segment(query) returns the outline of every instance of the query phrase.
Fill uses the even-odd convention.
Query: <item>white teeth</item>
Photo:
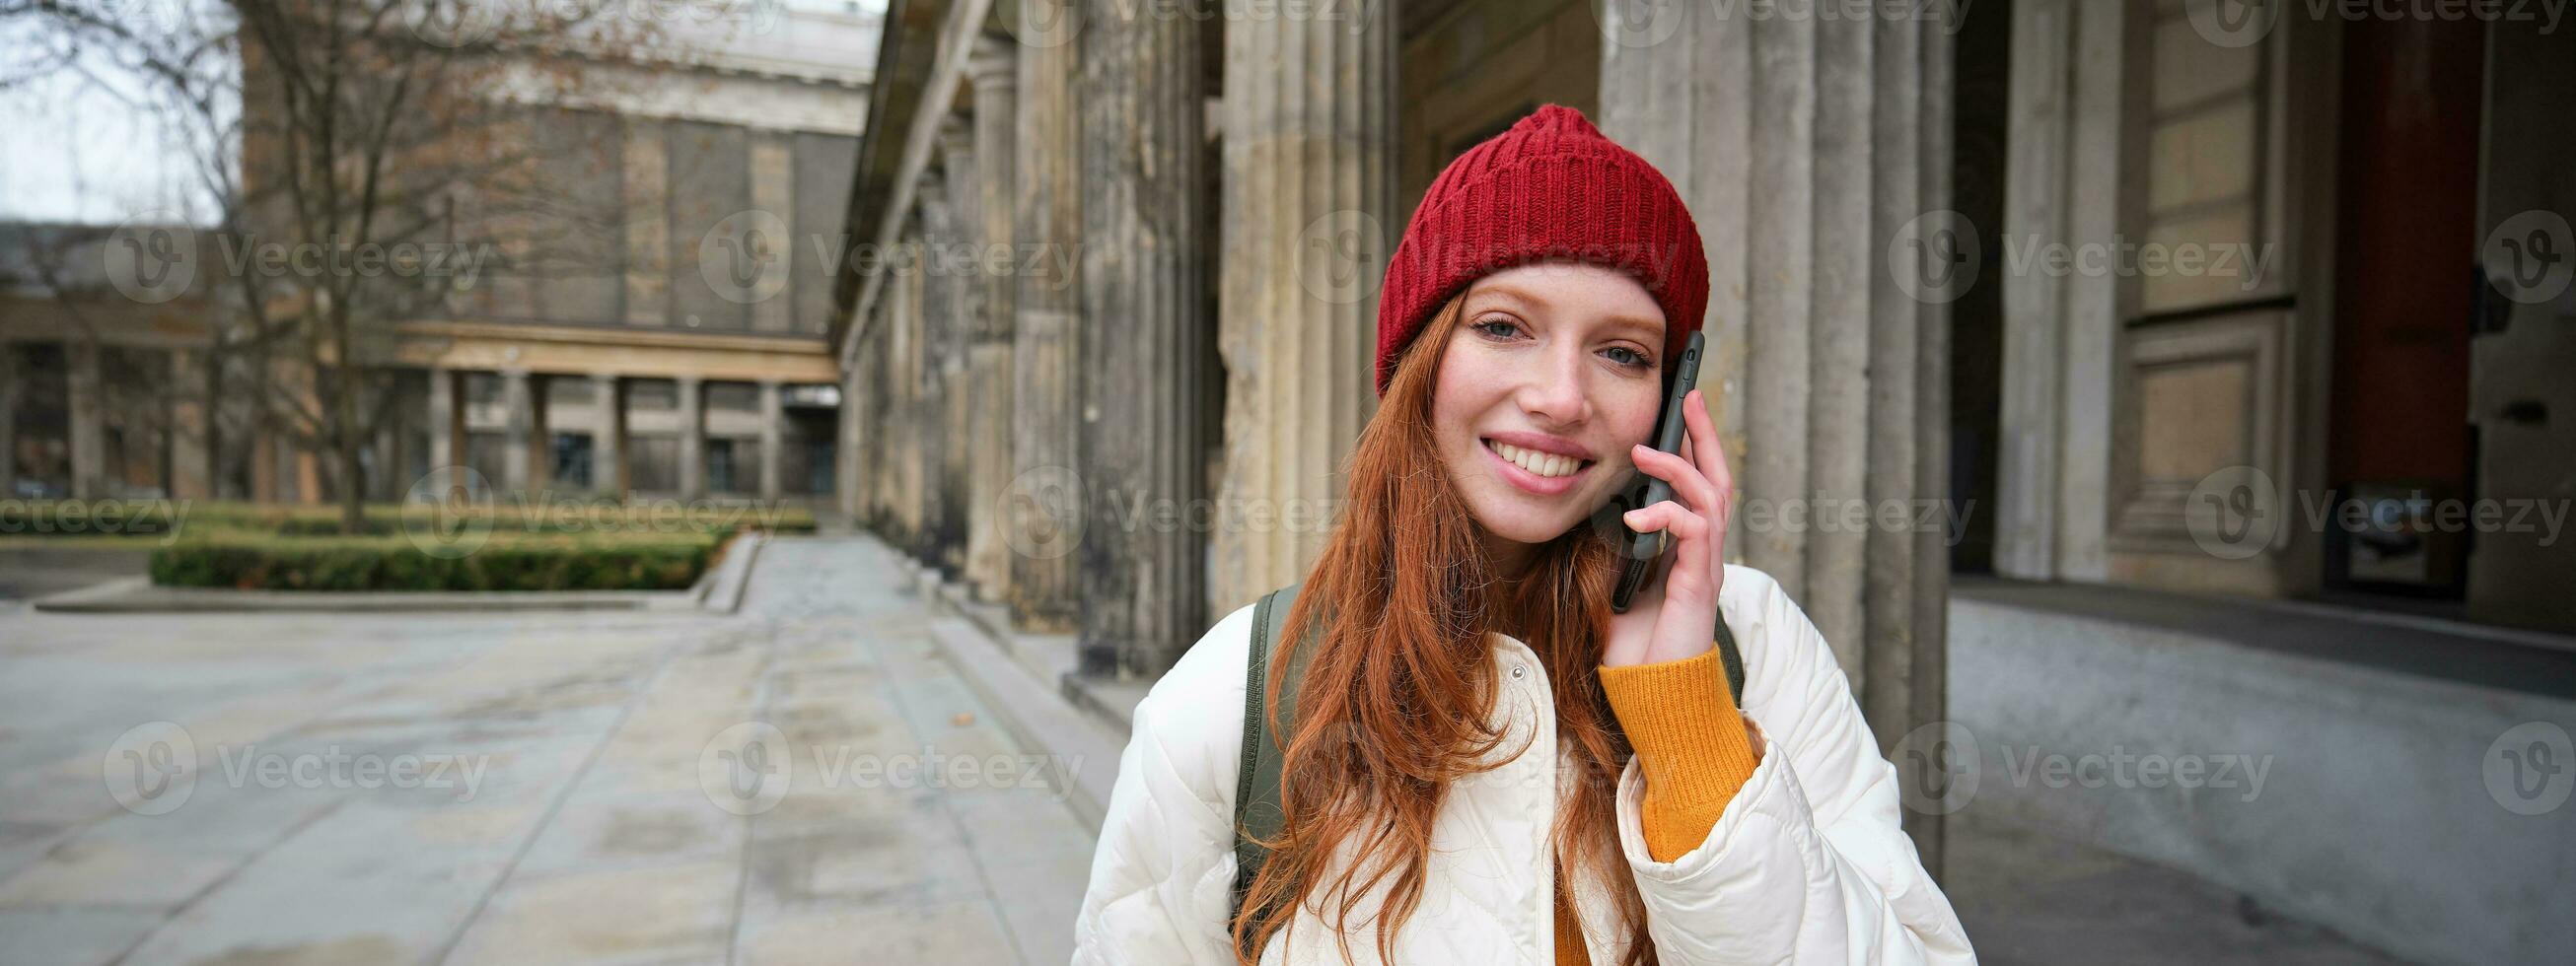
[[[1540,477],[1558,477],[1570,475],[1581,468],[1581,461],[1575,458],[1525,449],[1496,441],[1489,441],[1490,448],[1506,460]]]

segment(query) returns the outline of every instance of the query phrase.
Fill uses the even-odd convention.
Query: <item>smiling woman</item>
[[[1378,408],[1348,459],[1346,508],[1307,580],[1223,619],[1138,704],[1077,927],[1077,962],[1721,963],[1802,961],[1963,962],[1974,959],[1954,914],[1899,827],[1897,784],[1823,638],[1767,574],[1722,563],[1733,480],[1700,394],[1685,395],[1680,452],[1649,449],[1676,355],[1705,317],[1708,276],[1695,225],[1664,175],[1568,109],[1550,105],[1454,161],[1433,184],[1390,262],[1378,320]],[[1611,612],[1616,538],[1660,531],[1671,547],[1625,612]],[[1587,525],[1640,472],[1665,482],[1675,496],[1617,517],[1624,527]]]

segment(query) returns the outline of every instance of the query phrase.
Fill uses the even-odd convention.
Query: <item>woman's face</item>
[[[1547,261],[1512,268],[1480,278],[1466,291],[1460,319],[1439,366],[1432,413],[1441,457],[1478,523],[1493,536],[1524,544],[1545,543],[1586,520],[1631,477],[1630,447],[1648,441],[1660,401],[1665,322],[1660,306],[1636,279],[1614,268]]]

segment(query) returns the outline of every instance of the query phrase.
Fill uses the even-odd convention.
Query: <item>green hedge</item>
[[[431,555],[404,538],[227,538],[188,541],[154,550],[149,567],[153,583],[166,586],[319,591],[459,591],[676,590],[689,588],[714,560],[727,532],[648,539],[628,538],[494,537],[474,551],[457,556]]]

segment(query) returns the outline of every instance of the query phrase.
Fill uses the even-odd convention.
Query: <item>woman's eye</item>
[[[1650,360],[1641,352],[1635,349],[1623,346],[1613,346],[1605,352],[1615,362],[1623,366],[1640,367],[1650,365]]]
[[[1474,324],[1472,328],[1492,338],[1508,338],[1518,334],[1518,326],[1510,321],[1502,319],[1486,319]]]

